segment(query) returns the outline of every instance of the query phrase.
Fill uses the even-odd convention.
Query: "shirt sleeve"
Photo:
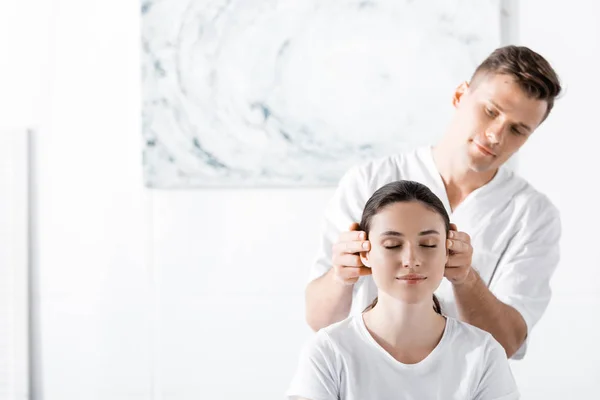
[[[360,166],[351,169],[342,177],[334,194],[328,204],[325,211],[320,242],[315,261],[310,271],[309,278],[309,282],[320,277],[331,269],[332,246],[337,240],[340,233],[348,230],[349,226],[354,222],[359,223],[366,200],[364,197],[368,182],[364,168]]]
[[[545,311],[549,303],[551,296],[550,280],[559,262],[559,244],[561,233],[561,224],[558,210],[544,197],[534,202],[521,218],[520,228],[501,258],[495,274],[489,288],[500,301],[515,308],[521,315],[526,323],[528,336]],[[512,359],[522,359],[526,351],[527,339],[520,349],[513,355]]]
[[[473,397],[473,400],[515,400],[521,398],[509,365],[504,348],[489,334],[489,339],[481,378]]]
[[[288,399],[304,398],[311,400],[338,400],[340,391],[341,361],[330,340],[326,333],[321,331],[316,334],[307,344],[301,352],[297,369],[286,395]]]

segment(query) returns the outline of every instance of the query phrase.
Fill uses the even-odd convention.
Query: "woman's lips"
[[[422,282],[428,278],[424,276],[419,274],[407,274],[397,277],[396,278],[396,279],[408,284],[416,284]]]

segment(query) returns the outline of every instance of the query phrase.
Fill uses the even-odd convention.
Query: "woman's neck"
[[[366,327],[376,341],[387,351],[400,362],[413,363],[421,361],[437,346],[443,334],[446,322],[445,318],[433,310],[432,302],[427,302],[416,304],[408,304],[384,295],[379,297],[378,303],[373,309],[363,314]]]

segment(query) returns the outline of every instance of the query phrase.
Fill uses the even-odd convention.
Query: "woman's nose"
[[[406,268],[412,268],[420,266],[420,262],[418,259],[416,252],[413,248],[412,246],[405,246],[404,250],[402,254],[402,266]]]

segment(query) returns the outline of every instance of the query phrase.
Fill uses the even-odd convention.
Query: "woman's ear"
[[[360,252],[360,258],[363,265],[370,268],[369,253],[370,252],[364,251],[362,252]]]

